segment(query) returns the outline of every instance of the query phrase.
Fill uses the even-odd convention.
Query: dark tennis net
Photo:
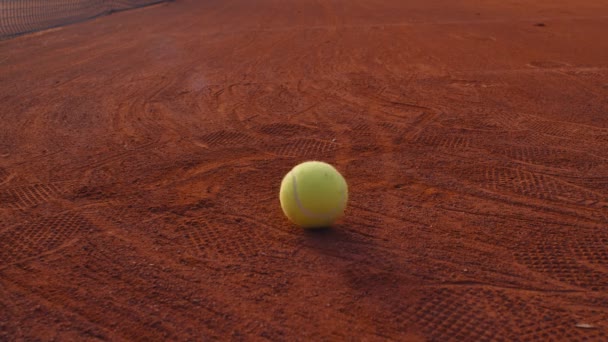
[[[0,40],[11,38],[23,34],[82,21],[113,12],[162,2],[167,0],[0,0]]]

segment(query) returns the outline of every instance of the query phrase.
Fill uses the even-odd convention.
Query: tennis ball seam
[[[305,216],[309,218],[323,219],[326,220],[337,215],[341,209],[341,205],[336,206],[333,210],[328,212],[324,214],[319,214],[312,212],[306,208],[301,201],[298,193],[296,175],[291,171],[292,181],[293,193],[295,198],[296,204],[301,213]],[[344,203],[345,199],[345,192],[341,192],[341,202],[339,203]]]

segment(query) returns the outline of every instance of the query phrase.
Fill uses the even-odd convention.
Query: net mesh
[[[162,2],[166,0],[0,0],[0,40],[11,38],[23,34],[82,21],[106,14],[116,11],[139,7]]]

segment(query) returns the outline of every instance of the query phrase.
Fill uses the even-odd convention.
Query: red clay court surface
[[[535,340],[608,341],[608,66],[608,7],[604,0],[569,1],[346,1],[177,1],[0,42],[0,340],[423,340],[436,341]],[[346,216],[331,229],[309,233],[291,225],[279,209],[278,190],[282,176],[295,164],[311,158],[333,163],[349,181],[351,196]]]

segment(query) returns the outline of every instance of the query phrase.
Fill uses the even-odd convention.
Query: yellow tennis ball
[[[295,166],[282,180],[280,191],[280,201],[283,212],[293,223],[305,228],[318,228],[330,226],[334,221],[342,216],[348,200],[348,188],[345,179],[332,165],[318,161],[308,161]]]

